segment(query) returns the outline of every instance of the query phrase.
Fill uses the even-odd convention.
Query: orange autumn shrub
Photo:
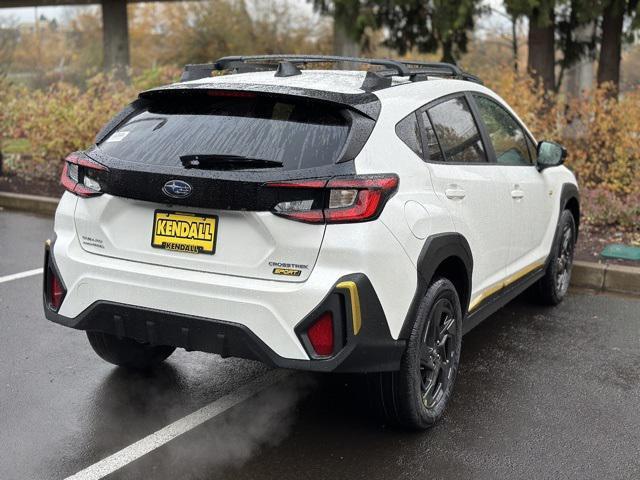
[[[618,100],[609,97],[606,87],[584,95],[581,99],[570,102],[565,120],[567,134],[563,139],[570,153],[567,164],[575,170],[583,187],[588,188],[603,188],[621,196],[640,192],[640,91],[636,90],[626,93]]]
[[[62,82],[56,83],[45,89],[30,90],[23,86],[12,85],[5,81],[0,86],[0,111],[6,112],[0,118],[0,140],[26,139],[30,146],[29,154],[20,156],[12,165],[14,172],[31,177],[42,177],[57,178],[62,160],[66,155],[73,151],[86,148],[93,143],[94,136],[112,116],[137,97],[138,92],[160,84],[176,81],[180,72],[173,68],[164,67],[147,71],[133,79],[132,84],[127,84],[109,75],[100,74],[88,80],[85,88]]]

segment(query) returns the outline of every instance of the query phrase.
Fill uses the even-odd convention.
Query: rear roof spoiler
[[[280,95],[297,97],[338,104],[356,111],[374,120],[378,118],[380,111],[380,100],[372,93],[344,93],[287,86],[285,85],[280,86],[257,84],[216,84],[198,83],[192,84],[177,83],[155,88],[139,93],[139,100],[150,100],[165,95],[187,95],[194,92],[209,90],[220,90],[244,92],[249,92],[269,96]]]

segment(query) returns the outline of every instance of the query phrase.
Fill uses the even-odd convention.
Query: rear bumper
[[[295,327],[300,342],[304,344],[305,326],[325,311],[331,310],[335,319],[338,345],[330,358],[313,358],[313,353],[309,352],[310,360],[285,358],[277,354],[245,325],[221,320],[193,316],[107,301],[97,301],[73,319],[54,312],[45,298],[44,305],[45,315],[48,320],[74,329],[97,331],[156,345],[168,345],[193,350],[219,354],[223,357],[235,357],[256,360],[275,367],[324,372],[366,372],[398,370],[406,342],[391,337],[386,320],[378,299],[369,280],[362,273],[340,278],[340,282],[353,282],[358,288],[360,313],[365,320],[357,333],[352,328],[353,322],[350,295],[335,287],[316,308]],[[51,255],[45,255],[52,263],[52,268],[57,268]]]
[[[51,247],[51,258],[67,292],[58,311],[47,311],[47,319],[78,329],[97,329],[118,334],[118,317],[123,319],[125,335],[144,341],[154,341],[185,348],[241,357],[256,358],[276,366],[311,370],[374,371],[398,369],[405,342],[397,339],[415,288],[415,275],[405,275],[414,267],[395,239],[381,222],[349,225],[332,225],[325,234],[323,246],[312,273],[304,282],[289,282],[249,278],[191,270],[131,261],[88,252],[81,247],[74,221],[76,198],[69,194],[63,196],[57,211],[55,225],[56,240]],[[357,335],[348,334],[345,325],[344,347],[328,359],[315,359],[306,346],[301,331],[312,316],[338,293],[344,297],[346,291],[336,286],[347,279],[357,282],[360,298],[362,327]],[[175,328],[187,323],[188,335]],[[368,246],[365,253],[360,247],[363,242]]]
[[[367,319],[356,336],[348,327],[349,318],[344,316],[346,339],[334,356],[326,359],[315,359],[305,360],[285,358],[278,355],[244,325],[225,321],[198,317],[99,300],[75,318],[68,318],[54,312],[45,304],[45,315],[51,321],[74,329],[98,331],[157,345],[169,345],[182,348],[219,354],[223,357],[235,357],[256,360],[275,367],[324,372],[365,372],[398,370],[405,345],[405,341],[392,339],[381,311],[374,312],[377,299],[371,298],[372,289],[365,276],[355,275],[348,280],[357,280],[360,293],[367,306],[362,310]],[[323,311],[326,305],[322,304],[308,316],[311,320],[316,311]],[[304,326],[306,319],[299,323]]]

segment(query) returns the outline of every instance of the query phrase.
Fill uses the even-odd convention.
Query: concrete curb
[[[60,198],[45,197],[5,192],[0,192],[0,207],[13,210],[24,211],[39,214],[52,216],[55,212]]]
[[[620,292],[640,296],[640,267],[634,267],[579,261],[574,261],[571,282],[572,286],[604,291]],[[45,215],[54,215],[59,199],[55,198],[11,193],[0,192],[0,207]]]
[[[640,267],[636,267],[610,264],[604,264],[591,262],[575,261],[573,268],[571,282],[571,286],[583,287],[597,290],[617,292],[638,295],[640,296]]]

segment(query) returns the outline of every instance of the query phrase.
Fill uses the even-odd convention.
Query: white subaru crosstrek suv
[[[459,362],[462,335],[530,286],[542,301],[557,305],[567,293],[579,223],[579,197],[575,176],[563,166],[564,148],[552,142],[538,142],[506,103],[476,78],[449,64],[317,56],[225,57],[212,64],[186,66],[181,82],[144,92],[102,129],[91,148],[67,156],[61,179],[66,191],[56,211],[54,238],[46,243],[44,303],[48,320],[85,331],[92,347],[103,359],[126,368],[149,368],[167,358],[177,347],[258,360],[277,367],[317,371],[366,372],[380,411],[390,422],[421,429],[436,423],[450,399]],[[299,67],[315,63],[369,64],[370,71],[310,70]]]

